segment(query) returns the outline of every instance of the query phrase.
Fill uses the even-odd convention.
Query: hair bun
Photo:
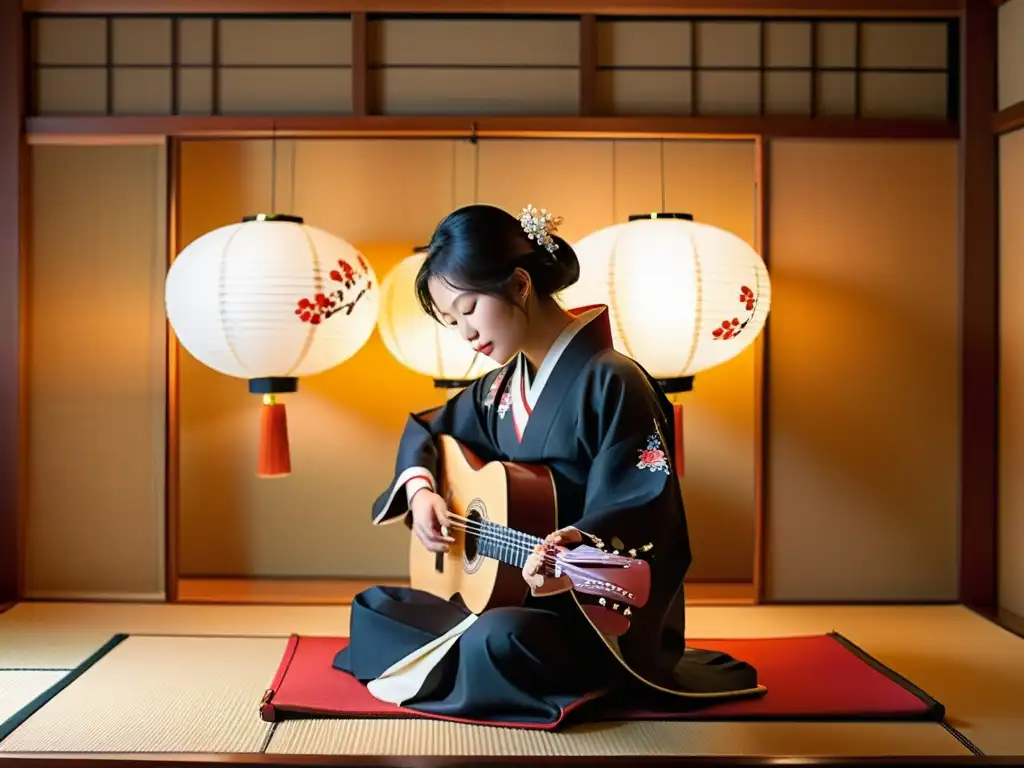
[[[553,294],[566,289],[578,281],[580,274],[580,264],[575,250],[562,237],[552,234],[551,239],[557,247],[553,252],[542,246],[535,246],[541,268],[533,278],[538,284],[538,289],[548,294]]]
[[[537,296],[549,298],[577,282],[580,275],[580,265],[573,246],[552,232],[558,221],[545,210],[528,207],[517,217],[494,205],[474,204],[451,211],[435,228],[427,255],[416,274],[416,298],[426,315],[440,318],[430,290],[430,280],[437,276],[452,288],[482,293],[515,302],[514,282],[517,269],[524,269],[529,273]]]

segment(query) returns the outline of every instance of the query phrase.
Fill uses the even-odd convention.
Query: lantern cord
[[[458,141],[453,141],[451,145],[451,181],[450,185],[451,197],[451,210],[455,210],[458,206],[457,181],[458,158],[457,160],[458,145]]]
[[[617,189],[617,161],[616,157],[617,145],[617,141],[613,139],[611,143],[611,201],[612,223],[617,222],[616,189]]]
[[[473,186],[474,204],[479,204],[479,174],[480,170],[479,151],[479,142],[475,138],[473,142],[474,152],[474,177]]]
[[[272,121],[272,128],[271,165],[271,214],[277,214],[276,201],[276,181],[277,159],[277,152],[276,121]]]
[[[290,185],[289,190],[289,213],[296,214],[296,204],[295,200],[296,194],[296,185],[295,180],[296,176],[297,156],[297,139],[292,139],[292,149],[290,159],[290,177],[289,181]]]
[[[660,140],[660,173],[661,195],[661,211],[666,213],[666,190],[664,146],[664,139],[663,136]]]

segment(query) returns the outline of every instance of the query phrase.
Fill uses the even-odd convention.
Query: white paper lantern
[[[296,391],[298,378],[329,370],[353,356],[368,340],[376,323],[380,296],[372,266],[352,245],[328,232],[305,224],[300,217],[262,214],[210,231],[189,244],[174,260],[166,277],[165,300],[168,319],[181,345],[200,362],[223,374],[248,380],[250,392],[264,395],[259,475],[278,475],[290,472],[284,405],[274,401],[274,394]]]
[[[562,302],[568,306],[599,303],[608,305],[615,347],[640,363],[671,392],[691,389],[694,375],[730,360],[752,343],[764,327],[770,307],[771,287],[767,270],[761,256],[739,236],[714,226],[693,221],[689,214],[658,214],[631,216],[629,222],[606,227],[587,236],[574,245],[581,264],[581,279],[562,294]]]
[[[474,351],[469,343],[455,330],[438,322],[423,311],[418,302],[415,292],[415,278],[426,256],[424,252],[418,252],[404,259],[387,274],[381,285],[381,308],[378,325],[382,340],[391,355],[406,367],[420,374],[431,377],[438,387],[458,388],[466,386],[473,380],[498,367],[499,363]]]

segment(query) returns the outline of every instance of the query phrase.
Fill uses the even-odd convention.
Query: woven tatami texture
[[[60,680],[66,673],[62,671],[16,670],[0,670],[0,724],[11,717],[41,694],[52,685]]]
[[[510,755],[581,756],[614,756],[631,755],[662,756],[700,755],[841,756],[912,755],[942,756],[971,754],[940,725],[924,723],[881,724],[869,723],[819,724],[797,723],[637,722],[578,727],[566,732],[554,733],[478,727],[432,721],[332,720],[280,722],[274,733],[266,752],[289,754],[427,755],[505,756]]]
[[[120,603],[20,603],[0,616],[0,668],[70,668],[78,665],[115,634],[223,635],[240,636],[250,635],[287,637],[291,632],[306,634],[347,635],[349,623],[348,607],[155,604]]]
[[[347,633],[348,611],[334,607],[219,606],[23,603],[0,616],[0,667],[73,668],[116,633],[164,633],[170,635],[278,635],[273,639],[130,638],[0,744],[0,751],[48,749],[47,740],[71,750],[159,749],[259,749],[268,730],[256,715],[256,703],[276,669],[289,632],[337,636]],[[761,637],[838,631],[913,681],[947,706],[947,720],[989,755],[1024,754],[1024,641],[960,606],[762,606],[750,607],[695,608],[687,614],[690,637]],[[717,728],[736,749],[788,755],[815,754],[829,733],[849,735],[826,742],[828,750],[855,755],[883,749],[902,754],[897,744],[872,743],[866,734],[887,732],[878,739],[907,739],[911,753],[927,739],[946,737],[928,726],[833,724],[827,725],[728,723],[704,724],[700,728]],[[345,751],[330,744],[381,741],[372,728],[398,746],[415,736],[414,730],[391,730],[393,723],[320,721],[279,725],[270,748],[282,752]],[[103,682],[91,676],[114,662],[124,692],[134,704],[118,710]],[[6,695],[4,707],[15,710],[36,695]],[[125,734],[103,734],[98,722],[124,723]],[[452,725],[411,723],[409,729]],[[210,722],[202,722],[201,700]],[[693,723],[684,725],[697,738]]]
[[[267,744],[270,726],[258,719],[257,703],[275,670],[285,647],[284,638],[249,638],[134,636],[123,641],[0,743],[0,752],[247,752],[344,754],[515,755],[575,755],[792,754],[797,747],[800,754],[876,755],[916,753],[934,755],[965,754],[965,749],[943,729],[935,724],[662,723],[640,722],[581,727],[558,733],[475,727],[422,720],[330,720],[290,721],[279,724]],[[60,673],[20,673],[49,675],[52,683]]]
[[[258,718],[258,702],[277,666],[286,645],[286,639],[241,639],[139,636],[126,639],[0,743],[0,752],[43,751],[89,752],[255,752],[261,750],[271,727]]]

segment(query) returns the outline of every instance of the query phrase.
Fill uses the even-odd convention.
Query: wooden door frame
[[[168,325],[167,346],[167,378],[165,534],[165,588],[167,602],[178,602],[184,598],[179,592],[180,534],[180,477],[179,362],[182,350],[173,332]],[[767,407],[768,329],[767,325],[754,343],[755,357],[754,501],[755,507],[752,583],[752,602],[761,604],[765,599],[764,587],[766,512],[764,487],[767,476],[768,411]],[[768,197],[770,165],[768,140],[762,135],[733,135],[709,134],[699,138],[722,140],[753,141],[755,153],[754,166],[756,190],[755,241],[766,264],[770,267]],[[184,245],[181,240],[180,203],[182,146],[190,137],[167,137],[168,214],[167,219],[168,267]],[[497,138],[549,138],[551,134],[495,128],[487,133]],[[365,579],[340,579],[340,592],[350,593],[349,585],[364,584]],[[593,138],[593,131],[582,133],[559,133],[562,138]],[[608,132],[600,134],[606,140],[636,137],[636,133],[624,135]],[[668,140],[683,140],[689,135],[666,133],[653,135]],[[369,131],[362,137],[378,137],[378,133]],[[249,577],[232,577],[223,580],[238,581]],[[649,130],[638,135],[652,136]],[[229,133],[217,138],[233,138]],[[201,602],[217,602],[212,597]],[[336,580],[311,580],[316,582]]]
[[[138,12],[128,0],[9,0],[0,6],[0,102],[14,108],[0,111],[0,243],[0,290],[6,291],[0,321],[0,442],[5,460],[0,467],[0,603],[21,599],[24,561],[23,528],[26,469],[25,424],[26,419],[24,290],[29,236],[27,135],[74,136],[153,134],[168,136],[169,162],[176,163],[176,142],[188,136],[270,135],[272,131],[302,135],[466,135],[470,130],[493,134],[549,135],[752,135],[760,140],[763,174],[768,172],[766,147],[772,139],[787,136],[959,138],[961,147],[960,370],[961,395],[959,515],[960,552],[959,595],[963,604],[989,612],[997,607],[996,574],[998,488],[997,483],[998,257],[995,131],[1024,123],[1024,107],[995,115],[995,59],[997,2],[990,0],[837,0],[831,3],[791,0],[782,7],[765,0],[732,0],[731,9],[713,8],[715,15],[745,14],[936,15],[959,16],[961,24],[961,107],[958,125],[909,123],[902,121],[838,121],[761,118],[726,120],[710,118],[613,118],[593,116],[593,51],[584,57],[585,69],[581,76],[582,115],[574,118],[393,118],[369,114],[373,95],[368,89],[365,68],[366,46],[357,47],[353,71],[364,83],[355,89],[357,114],[349,118],[26,118],[25,12]],[[517,12],[708,14],[707,3],[661,0],[592,4],[576,0],[534,2],[517,6]],[[254,0],[230,5],[234,11],[272,13],[286,8],[289,13],[328,8],[364,14],[352,28],[365,36],[365,13],[376,4],[343,0]],[[150,13],[185,12],[183,3],[153,2],[145,10]],[[465,10],[466,2],[435,0],[430,9],[442,12]],[[192,1],[187,8],[217,14],[218,3]],[[496,10],[503,3],[479,0],[470,4],[478,11]],[[763,195],[763,229],[766,248],[770,193]],[[175,542],[168,539],[168,562],[176,562]],[[762,408],[762,444],[768,427],[766,408]],[[592,35],[593,22],[580,27]],[[400,10],[401,3],[389,3],[389,9]]]

